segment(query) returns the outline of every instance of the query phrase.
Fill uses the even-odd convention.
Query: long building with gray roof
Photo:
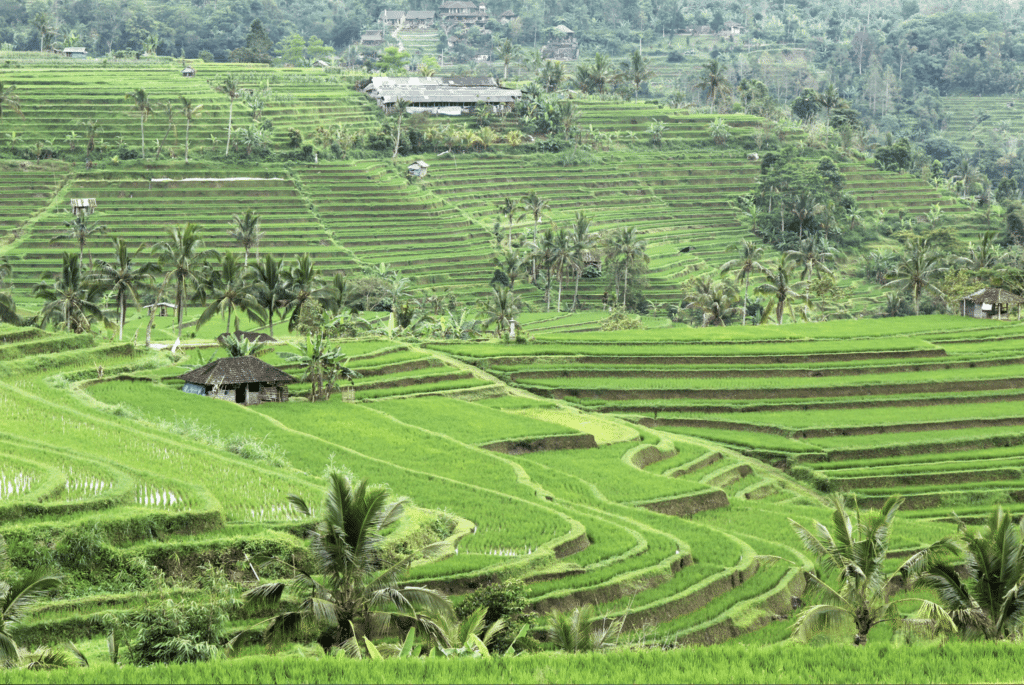
[[[363,90],[369,97],[374,98],[385,111],[390,111],[400,99],[409,102],[409,111],[422,111],[445,114],[458,114],[482,104],[491,106],[497,109],[511,107],[522,95],[521,91],[500,87],[493,78],[467,77],[407,77],[403,78],[387,77],[374,77]]]

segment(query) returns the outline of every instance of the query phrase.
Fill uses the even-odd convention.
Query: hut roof
[[[435,10],[412,10],[405,12],[405,18],[408,20],[433,20],[435,17]]]
[[[574,33],[573,31],[563,24],[559,24],[552,29],[553,32],[569,35]]]
[[[255,331],[245,332],[236,330],[233,334],[236,337],[241,339],[245,339],[251,342],[276,342],[276,340],[268,334]],[[222,343],[226,342],[232,335],[227,333],[223,333],[218,336],[217,340]]]
[[[997,288],[983,288],[965,297],[965,300],[977,303],[1008,304],[1013,304],[1017,305],[1024,304],[1024,298],[1003,289]]]
[[[216,382],[225,385],[230,385],[254,382],[273,383],[293,383],[298,381],[294,377],[254,357],[229,357],[214,360],[199,368],[177,377],[185,382],[201,385],[211,385]]]

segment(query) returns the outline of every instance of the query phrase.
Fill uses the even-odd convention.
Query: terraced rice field
[[[960,317],[936,316],[901,320],[884,320],[727,330],[698,334],[676,329],[620,334],[539,335],[540,343],[525,352],[506,352],[485,346],[460,346],[447,349],[514,385],[541,396],[567,400],[587,410],[622,416],[640,425],[730,445],[739,452],[777,466],[824,491],[851,491],[872,506],[894,493],[906,495],[913,517],[941,520],[952,516],[981,517],[997,502],[1016,512],[1024,511],[1024,407],[1024,358],[1019,351],[1024,329],[1019,322],[979,321]],[[715,462],[657,466],[692,477],[692,468],[711,469]]]
[[[1002,96],[959,96],[942,98],[942,103],[947,115],[945,134],[952,141],[965,148],[972,148],[981,143],[988,145],[996,144],[996,140],[1003,140],[1013,131],[1019,131],[1024,121],[1024,103],[1012,94]]]
[[[775,509],[785,502],[789,514],[808,521],[822,511],[807,489],[729,447],[646,428],[508,390],[499,380],[438,351],[384,341],[349,342],[350,365],[362,373],[348,402],[342,393],[323,403],[294,402],[244,407],[182,393],[174,377],[188,367],[170,365],[165,357],[85,336],[52,335],[33,329],[0,328],[0,409],[6,416],[0,435],[0,533],[7,539],[16,562],[23,563],[41,536],[56,535],[57,560],[65,560],[60,542],[81,530],[98,530],[97,554],[125,560],[138,555],[173,577],[184,564],[241,560],[252,543],[291,553],[303,544],[289,533],[300,521],[285,507],[288,492],[316,500],[321,471],[330,464],[390,486],[429,511],[446,510],[456,522],[447,556],[413,567],[413,578],[459,594],[508,571],[526,576],[532,604],[541,611],[586,600],[626,619],[630,629],[657,622],[651,637],[682,642],[713,642],[756,628],[787,608],[792,594],[799,594],[805,562],[784,529],[735,533],[720,522],[690,520],[692,516],[729,505],[730,510]],[[99,615],[111,609],[108,601],[85,601],[76,614],[60,618],[60,603],[43,604],[26,629],[28,636],[54,629],[73,631],[78,640],[102,640]],[[242,439],[259,442],[273,456],[249,459],[226,448]],[[781,554],[793,559],[797,567],[759,569],[757,554]],[[293,371],[279,354],[287,345],[271,350],[265,359]],[[36,515],[31,522],[20,522],[26,511]]]

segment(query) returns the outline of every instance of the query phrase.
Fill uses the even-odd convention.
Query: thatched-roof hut
[[[983,288],[965,297],[961,304],[961,315],[976,318],[986,319],[995,318],[1007,318],[1012,307],[1016,307],[1017,319],[1021,318],[1021,306],[1024,302],[1024,298],[1006,290],[998,288]]]
[[[188,393],[213,397],[246,405],[258,404],[262,402],[288,401],[288,389],[287,384],[297,382],[294,377],[254,357],[245,357],[230,357],[214,360],[199,368],[177,377],[185,381],[183,391]]]

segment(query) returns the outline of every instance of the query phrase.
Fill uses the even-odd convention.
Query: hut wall
[[[261,402],[288,402],[288,389],[286,385],[281,386],[263,386],[260,390],[258,397]]]

